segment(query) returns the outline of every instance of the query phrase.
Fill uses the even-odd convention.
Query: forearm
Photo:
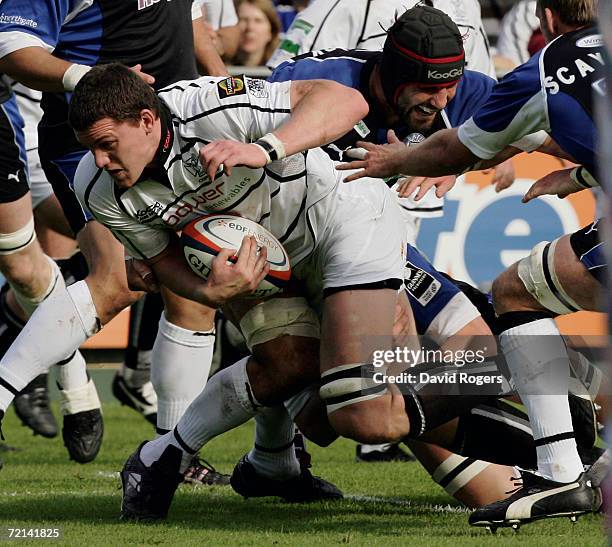
[[[200,18],[193,21],[194,45],[196,59],[201,73],[213,76],[225,76],[229,75],[228,71],[219,54],[209,34],[206,30],[203,19]]]
[[[291,93],[292,110],[290,119],[273,132],[284,144],[286,155],[290,155],[300,151],[316,147],[331,142],[350,131],[354,125],[367,115],[368,111],[367,103],[361,94],[355,90],[331,81],[317,80],[292,82]]]
[[[219,40],[222,44],[222,52],[219,52],[225,60],[232,59],[236,54],[238,47],[240,36],[240,29],[236,24],[235,26],[225,27],[218,29],[217,33]]]
[[[462,173],[467,168],[481,160],[459,141],[456,129],[446,129],[435,133],[419,145],[408,147],[397,160],[397,172],[412,176],[418,176],[435,177]]]
[[[491,159],[483,159],[478,161],[474,164],[466,168],[463,172],[482,170],[492,168],[522,152],[523,151],[512,146],[508,146]]]
[[[73,64],[53,56],[41,47],[27,47],[13,52],[0,59],[0,72],[5,74],[28,87],[42,91],[64,91],[62,80],[65,72]]]
[[[193,273],[187,265],[178,246],[178,242],[172,242],[169,247],[160,254],[147,262],[152,269],[160,284],[164,286],[176,294],[182,297],[213,308],[217,307],[217,304],[210,298],[206,287],[207,282]]]

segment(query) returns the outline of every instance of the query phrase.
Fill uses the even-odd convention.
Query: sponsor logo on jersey
[[[288,39],[283,39],[279,47],[280,50],[290,53],[293,56],[298,54],[299,52],[299,45],[296,43]]]
[[[266,88],[266,85],[264,81],[259,79],[245,78],[247,88],[249,93],[255,97],[260,98],[268,98],[269,94]]]
[[[370,130],[364,122],[365,121],[361,120],[354,127],[354,129],[357,133],[359,135],[363,138],[367,136],[370,132]]]
[[[456,68],[444,73],[438,71],[434,69],[434,70],[429,69],[427,74],[427,78],[436,80],[440,79],[457,78],[461,77],[463,74],[463,68]]]
[[[188,158],[182,160],[183,166],[186,171],[196,179],[200,182],[202,182],[209,177],[201,163],[197,152],[193,152]]]
[[[434,278],[432,275],[408,261],[406,262],[404,273],[404,285],[408,291],[422,306],[426,306],[441,288],[441,282]]]
[[[302,31],[306,36],[313,29],[313,25],[310,23],[302,19],[296,18],[291,26],[291,30],[297,29]]]
[[[138,0],[138,9],[139,11],[147,8],[163,0]],[[172,0],[165,0],[169,2]]]
[[[594,34],[580,39],[576,42],[576,46],[579,47],[584,48],[603,47],[603,39],[601,34]]]
[[[3,13],[0,16],[0,24],[8,24],[25,26],[33,28],[38,28],[38,22],[32,19],[27,19],[19,15],[7,15]]]
[[[549,75],[545,77],[544,82],[545,87],[551,95],[557,94],[560,90],[560,85],[570,85],[576,82],[576,78],[584,78],[588,77],[593,73],[600,69],[604,64],[602,52],[591,52],[584,58],[577,58],[573,59],[573,66],[562,66],[558,68],[553,75]]]
[[[243,78],[237,77],[230,77],[222,81],[217,84],[219,97],[221,99],[227,98],[233,96],[242,94],[246,94],[246,90]]]
[[[404,143],[408,146],[410,146],[418,144],[424,141],[426,137],[421,133],[417,132],[414,132],[410,134],[404,139]]]
[[[136,211],[136,217],[140,223],[146,223],[151,221],[161,216],[163,210],[163,206],[160,202],[156,201],[155,203],[149,205],[144,209]]]

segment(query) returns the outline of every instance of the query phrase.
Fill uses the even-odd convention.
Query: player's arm
[[[80,78],[89,71],[91,67],[66,61],[54,56],[42,47],[32,46],[15,50],[0,59],[0,73],[6,74],[15,80],[32,89],[54,92],[73,91]],[[147,83],[151,85],[154,81],[153,77],[141,71],[141,65],[135,65],[132,69]]]
[[[229,259],[237,253],[236,249],[222,249],[212,262],[212,269],[206,282],[192,272],[186,263],[177,238],[172,236],[170,243],[161,253],[145,261],[152,269],[159,283],[163,285],[180,296],[195,301],[213,308],[221,306],[232,299],[251,294],[257,287],[269,271],[265,246],[258,252],[258,245],[253,237],[246,236],[243,240],[236,263],[228,263]]]
[[[273,116],[255,109],[247,114],[253,118],[250,124],[256,133],[255,142],[250,144],[225,140],[216,141],[202,148],[200,152],[202,163],[206,166],[209,176],[213,177],[221,163],[229,175],[233,166],[263,167],[272,161],[331,142],[346,133],[368,113],[368,104],[358,91],[329,80],[292,81],[289,85],[289,105],[290,115]],[[262,93],[272,95],[283,89],[287,89],[287,83],[265,84]],[[262,104],[266,110],[283,111],[272,103]]]
[[[522,202],[526,203],[537,197],[544,195],[556,195],[561,198],[573,193],[599,186],[598,182],[589,172],[586,168],[581,166],[555,171],[548,174],[535,182],[523,197]]]
[[[225,76],[229,74],[226,67],[221,58],[215,46],[210,33],[206,27],[205,19],[202,16],[192,20],[194,39],[195,54],[200,70],[203,74],[214,76]]]

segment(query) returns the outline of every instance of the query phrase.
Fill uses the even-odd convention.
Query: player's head
[[[462,37],[456,24],[442,11],[425,5],[418,5],[403,13],[388,30],[380,65],[380,78],[385,97],[389,104],[406,123],[416,129],[429,127],[436,115],[454,95],[457,84],[464,72],[465,56]]]
[[[154,91],[134,72],[127,67],[118,63],[113,63],[92,68],[79,82],[74,91],[70,104],[69,121],[79,141],[93,152],[97,166],[106,169],[120,187],[128,187],[134,184],[148,164],[154,159],[159,143],[159,122],[160,102]]]
[[[536,7],[536,14],[540,21],[540,26],[544,37],[547,43],[561,34],[570,30],[593,24],[597,18],[597,12],[598,0],[537,0]]]

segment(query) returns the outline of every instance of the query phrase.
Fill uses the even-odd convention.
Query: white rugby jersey
[[[305,257],[314,247],[315,236],[325,218],[324,208],[316,215],[307,216],[311,208],[331,192],[341,178],[334,169],[334,164],[322,150],[316,149],[289,157],[259,169],[234,167],[230,177],[219,171],[212,181],[199,161],[199,149],[213,140],[225,139],[252,142],[281,125],[290,115],[290,82],[270,83],[245,77],[217,78],[207,76],[196,80],[179,82],[160,91],[162,135],[156,157],[157,168],[145,170],[138,182],[128,189],[119,189],[105,170],[97,168],[91,152],[81,160],[75,176],[75,192],[83,207],[90,211],[94,218],[109,228],[131,255],[137,258],[152,258],[164,250],[170,241],[170,230],[177,231],[193,218],[212,213],[234,213],[257,222],[271,231],[285,247],[293,265]]]
[[[382,50],[386,36],[386,31],[393,23],[398,15],[415,6],[421,0],[313,0],[307,8],[298,14],[278,47],[267,64],[272,68],[297,55],[318,50],[332,48]],[[435,0],[426,3],[447,13],[457,25],[464,38],[467,68],[495,77],[494,67],[490,57],[488,41],[481,21],[481,9],[478,0]]]
[[[502,19],[497,44],[497,53],[511,60],[517,65],[525,63],[530,57],[528,49],[529,42],[534,31],[539,28],[539,21],[535,13],[536,4],[536,0],[521,0],[513,6],[511,10],[506,13]]]

